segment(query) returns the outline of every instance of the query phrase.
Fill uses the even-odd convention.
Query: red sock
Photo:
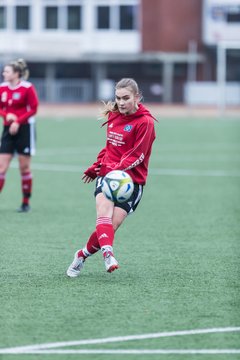
[[[29,198],[31,197],[32,189],[32,176],[31,172],[28,172],[21,175],[22,179],[22,186],[23,202],[24,204],[28,204],[29,202]]]
[[[84,249],[79,250],[78,255],[78,257],[82,257],[85,258],[92,255],[100,250],[100,248],[98,240],[96,231],[94,231],[90,236],[86,245]]]
[[[0,174],[0,193],[2,191],[5,181],[5,174]]]
[[[110,246],[112,247],[114,239],[114,231],[112,223],[112,219],[108,217],[98,217],[96,223],[96,231],[98,239],[99,244],[101,248],[103,247]]]

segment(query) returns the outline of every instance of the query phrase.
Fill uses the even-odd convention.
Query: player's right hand
[[[12,121],[16,121],[17,120],[17,116],[16,115],[12,113],[8,113],[6,116],[6,121],[11,122]]]

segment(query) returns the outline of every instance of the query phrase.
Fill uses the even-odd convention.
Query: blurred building
[[[146,101],[170,103],[184,101],[184,88],[186,83],[198,81],[216,81],[216,46],[221,36],[221,31],[217,33],[206,21],[209,17],[226,29],[233,27],[240,35],[240,0],[57,0],[0,0],[0,63],[3,64],[12,59],[22,57],[27,60],[31,71],[31,79],[35,84],[42,101],[53,102],[85,102],[111,98],[113,94],[114,83],[122,77],[134,77],[139,83]],[[228,52],[228,61],[231,65],[226,75],[229,80],[240,81],[239,49]],[[236,40],[240,40],[239,35]]]

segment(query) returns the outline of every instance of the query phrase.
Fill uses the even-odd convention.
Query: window
[[[45,28],[48,29],[57,29],[58,27],[58,7],[56,6],[47,6],[45,9]]]
[[[108,6],[98,6],[97,9],[97,29],[109,29],[110,27],[110,7]]]
[[[0,6],[0,29],[5,29],[6,27],[6,8],[4,6]]]
[[[240,23],[240,12],[238,13],[227,13],[227,22],[230,23]]]
[[[82,62],[78,63],[64,63],[58,62],[55,67],[56,73],[56,78],[59,79],[82,79],[91,78],[91,67],[90,63],[86,63]]]
[[[81,19],[82,14],[82,10],[81,6],[68,6],[67,9],[67,28],[70,30],[78,30],[82,28],[82,17]]]
[[[137,11],[137,6],[127,6],[123,5],[125,6],[120,6],[120,29],[123,30],[132,30],[136,29],[137,15],[136,17]]]
[[[29,28],[29,6],[16,6],[16,19],[15,28],[18,30],[28,30]]]

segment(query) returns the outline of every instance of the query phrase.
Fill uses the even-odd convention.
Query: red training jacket
[[[8,113],[12,113],[16,115],[18,119],[15,121],[21,124],[27,124],[30,117],[34,115],[37,111],[38,103],[38,99],[36,91],[34,87],[30,82],[22,80],[16,86],[12,88],[8,82],[5,82],[0,85],[0,114],[3,118],[3,125],[9,125],[12,123],[6,120],[6,116]]]
[[[107,125],[107,138],[106,145],[100,152],[95,163],[85,171],[85,174],[93,179],[97,176],[95,168],[100,166],[100,176],[104,176],[109,172],[113,170],[125,170],[132,178],[134,183],[145,185],[148,173],[148,166],[153,142],[156,136],[154,126],[154,118],[146,108],[141,104],[139,104],[139,108],[134,114],[128,115],[124,115],[118,112],[113,112],[109,114]]]

